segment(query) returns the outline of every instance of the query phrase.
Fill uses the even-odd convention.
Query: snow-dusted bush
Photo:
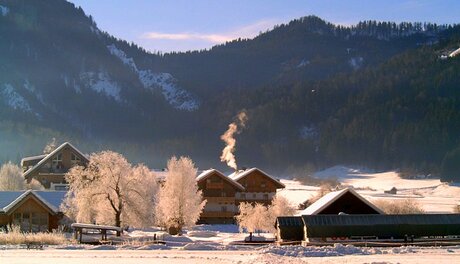
[[[15,191],[27,189],[38,190],[43,190],[44,188],[38,180],[32,179],[28,184],[22,175],[22,171],[20,167],[10,162],[9,162],[5,164],[0,168],[0,191]]]
[[[72,168],[66,175],[66,179],[69,184],[69,188],[63,208],[67,216],[79,222],[105,224],[119,226],[131,226],[142,227],[151,226],[153,222],[154,204],[157,191],[157,186],[155,176],[148,168],[143,165],[132,166],[121,154],[109,151],[105,151],[90,155],[88,167],[77,166]]]
[[[386,214],[416,214],[425,213],[425,212],[420,204],[416,201],[412,199],[403,199],[399,200],[377,200],[373,202],[376,206],[382,210]]]
[[[253,204],[244,202],[239,204],[239,210],[240,214],[235,217],[241,231],[245,230],[250,233],[250,237],[252,238],[252,233],[256,232],[267,231],[272,231],[274,223],[275,222],[271,222],[271,218],[270,213],[268,208],[262,204],[258,203]]]
[[[25,189],[26,186],[24,178],[22,175],[22,172],[20,167],[10,162],[7,163],[2,165],[0,169],[0,191],[6,191],[21,190]]]
[[[28,243],[55,245],[59,245],[66,244],[70,242],[63,233],[59,232],[45,233],[24,233],[21,231],[19,226],[12,226],[8,233],[0,233],[0,244],[7,245],[30,244]]]
[[[280,216],[290,216],[295,213],[295,209],[285,197],[279,195],[275,195],[270,206],[266,206],[262,204],[258,203],[253,204],[249,203],[240,203],[239,208],[239,214],[235,217],[241,231],[246,230],[250,233],[263,231],[270,232],[275,232],[276,230],[274,225],[277,217]]]
[[[180,232],[183,227],[189,227],[195,225],[206,203],[202,196],[202,192],[198,188],[196,180],[197,171],[191,159],[186,157],[180,157],[179,159],[172,157],[168,162],[167,166],[168,172],[164,186],[160,187],[156,208],[156,219],[158,224],[167,228],[172,233]]]

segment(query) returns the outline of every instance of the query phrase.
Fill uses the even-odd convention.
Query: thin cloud
[[[192,33],[188,32],[176,33],[151,32],[147,32],[141,35],[141,39],[162,40],[200,40],[215,44],[223,43],[229,41],[239,38],[252,38],[258,35],[259,33],[269,29],[280,21],[274,20],[263,20],[252,24],[238,28],[234,30],[224,33],[206,34],[208,33]]]

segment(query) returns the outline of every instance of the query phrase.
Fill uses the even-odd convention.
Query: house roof
[[[242,171],[238,171],[231,174],[228,177],[235,181],[237,181],[249,175],[254,172],[258,171],[259,172],[263,175],[265,176],[272,181],[277,185],[277,188],[285,188],[285,185],[275,178],[270,175],[259,169],[254,167],[254,168],[249,169]]]
[[[22,159],[21,160],[21,166],[23,166],[23,164],[25,161],[40,160],[47,156],[47,154],[43,154],[41,155],[26,157]]]
[[[86,162],[89,162],[88,158],[86,156],[70,143],[68,142],[66,142],[60,145],[60,146],[50,153],[46,155],[43,159],[23,174],[24,178],[28,179],[29,175],[34,171],[40,167],[50,159],[57,153],[67,146],[71,148],[86,160]]]
[[[204,170],[200,175],[197,176],[196,180],[199,182],[206,179],[212,175],[216,175],[220,177],[229,183],[233,185],[238,188],[238,189],[243,191],[245,189],[242,185],[230,178],[226,176],[222,173],[219,171],[215,169]]]
[[[342,190],[328,193],[322,197],[314,203],[301,212],[300,215],[315,215],[319,213],[325,209],[327,207],[336,201],[341,197],[347,193],[351,193],[352,194],[370,207],[376,211],[381,214],[385,213],[380,209],[367,200],[357,193],[354,189],[350,188],[347,188]]]
[[[31,196],[35,198],[49,211],[54,214],[59,213],[60,211],[60,207],[65,197],[66,191],[42,191],[28,190],[26,191],[0,191],[0,213],[9,214],[12,210],[23,202],[29,197]]]

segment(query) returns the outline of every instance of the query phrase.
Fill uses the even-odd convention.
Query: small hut
[[[303,234],[304,224],[301,216],[283,216],[277,218],[276,222],[277,236],[277,241],[282,242],[290,242],[295,241],[300,243],[305,235]]]

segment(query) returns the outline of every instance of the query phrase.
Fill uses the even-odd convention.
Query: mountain
[[[23,155],[36,154],[51,137],[72,141],[86,152],[110,148],[123,153],[131,160],[144,162],[154,167],[164,166],[166,159],[173,155],[190,155],[201,168],[224,166],[218,159],[224,143],[219,138],[238,112],[245,109],[249,117],[246,128],[237,136],[236,154],[240,166],[261,166],[269,170],[284,171],[287,167],[320,166],[337,163],[350,163],[377,168],[406,168],[437,173],[446,154],[459,146],[458,86],[459,82],[458,57],[439,58],[459,48],[459,26],[424,23],[401,23],[366,21],[350,27],[336,26],[314,16],[304,17],[276,27],[252,39],[238,39],[206,50],[175,53],[152,54],[134,44],[116,38],[98,29],[95,21],[81,9],[63,0],[0,0],[0,150],[0,160],[15,159]]]

